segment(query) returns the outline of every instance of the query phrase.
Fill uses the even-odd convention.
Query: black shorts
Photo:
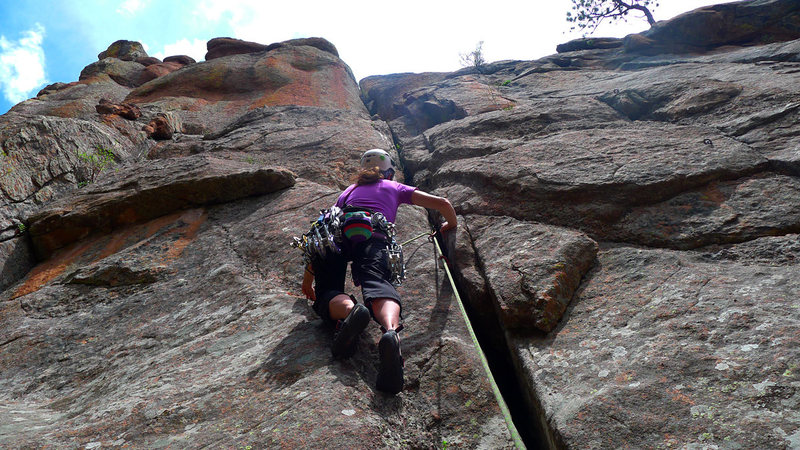
[[[313,265],[315,276],[315,294],[317,299],[314,303],[314,309],[320,317],[327,321],[332,321],[329,314],[328,305],[331,299],[340,294],[345,294],[344,285],[348,260],[352,260],[351,270],[354,282],[358,286],[360,285],[364,302],[372,314],[372,301],[376,299],[387,298],[394,300],[402,307],[399,293],[391,283],[391,272],[388,262],[388,254],[385,241],[379,238],[373,238],[356,245],[344,255],[329,255],[323,260],[315,261]]]
[[[323,259],[317,258],[312,262],[312,266],[315,282],[314,286],[316,301],[312,304],[316,313],[327,322],[332,321],[329,314],[328,303],[335,297],[340,294],[345,294],[344,288],[347,265],[347,260],[344,255],[336,254],[329,254]]]

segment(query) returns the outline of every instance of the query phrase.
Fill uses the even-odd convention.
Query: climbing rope
[[[426,236],[433,236],[433,232],[425,232],[413,238],[409,239],[405,241],[399,245],[404,246],[409,243]]]
[[[505,402],[493,376],[486,357],[481,348],[456,287],[455,283],[449,268],[449,264],[442,252],[438,241],[435,237],[435,232],[430,233],[426,233],[435,246],[434,255],[438,273],[438,261],[442,260],[444,269],[450,283],[453,293],[463,317],[468,331],[473,342],[475,348],[481,360],[484,369],[487,376],[512,438],[517,449],[527,449],[521,438],[514,424],[509,410]],[[411,240],[420,238],[425,235],[421,235]],[[438,290],[438,280],[437,282],[437,292]]]

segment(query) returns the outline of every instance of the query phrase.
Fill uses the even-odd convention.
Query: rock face
[[[443,275],[432,256],[432,244],[424,239],[407,244],[409,278],[402,287],[406,328],[402,333],[406,389],[394,398],[376,391],[378,326],[370,325],[354,358],[340,361],[330,357],[332,330],[322,324],[300,292],[301,255],[287,244],[350,183],[364,149],[385,148],[397,155],[388,125],[369,116],[350,71],[329,42],[313,38],[268,45],[257,53],[239,53],[196,64],[181,58],[150,61],[136,43],[116,43],[74,83],[52,85],[0,118],[0,142],[4,150],[0,182],[0,447],[217,447],[426,448],[450,445],[472,448],[513,448],[512,438],[451,291],[435,282]],[[424,209],[404,205],[399,212],[399,238],[420,235],[430,227]],[[172,63],[183,67],[139,85],[131,82],[147,70]]]
[[[448,197],[459,212],[459,229],[445,238],[460,292],[529,448],[800,448],[800,281],[800,99],[800,4],[783,0],[756,0],[702,8],[622,40],[576,41],[560,47],[560,53],[534,61],[503,61],[450,73],[400,74],[364,78],[359,88],[333,45],[317,37],[267,45],[222,38],[211,40],[205,63],[173,58],[153,62],[132,43],[114,43],[76,82],[52,85],[0,118],[0,430],[0,447],[131,447],[512,448],[513,443],[449,286],[427,239],[405,245],[408,278],[402,287],[406,328],[401,334],[407,388],[395,398],[375,392],[378,328],[371,324],[353,359],[332,360],[328,347],[331,336],[300,293],[300,256],[287,245],[349,183],[364,149],[386,148],[402,163],[405,182]],[[403,205],[397,222],[401,240],[425,233],[432,219],[420,208]],[[142,71],[164,63],[183,66],[137,86]]]
[[[370,77],[360,83],[370,110],[388,121],[415,184],[448,197],[461,215],[464,226],[451,253],[462,290],[495,353],[506,354],[517,373],[528,411],[546,431],[539,442],[555,448],[799,448],[800,434],[798,359],[798,269],[800,122],[797,60],[800,5],[789,1],[749,1],[703,8],[622,40],[574,41],[560,48],[561,53],[535,61],[506,61],[488,65],[480,72],[464,70],[450,74]]]

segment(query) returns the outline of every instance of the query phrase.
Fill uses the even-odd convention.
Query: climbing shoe
[[[377,389],[392,395],[399,393],[403,388],[404,383],[403,376],[403,359],[401,354],[399,338],[395,330],[389,330],[384,333],[379,342],[379,367],[376,385]]]
[[[332,345],[332,353],[335,358],[346,358],[352,356],[355,352],[359,337],[361,333],[370,321],[370,314],[367,308],[361,304],[356,304],[345,319],[338,322]]]

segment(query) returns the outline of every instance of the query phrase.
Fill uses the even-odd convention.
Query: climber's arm
[[[315,293],[313,287],[314,275],[310,264],[305,268],[304,275],[302,285],[302,291],[306,298],[315,301]]]
[[[436,210],[444,217],[445,221],[441,227],[441,231],[443,232],[457,227],[457,218],[456,213],[452,205],[446,198],[433,195],[416,189],[412,194],[411,200],[412,204]]]

